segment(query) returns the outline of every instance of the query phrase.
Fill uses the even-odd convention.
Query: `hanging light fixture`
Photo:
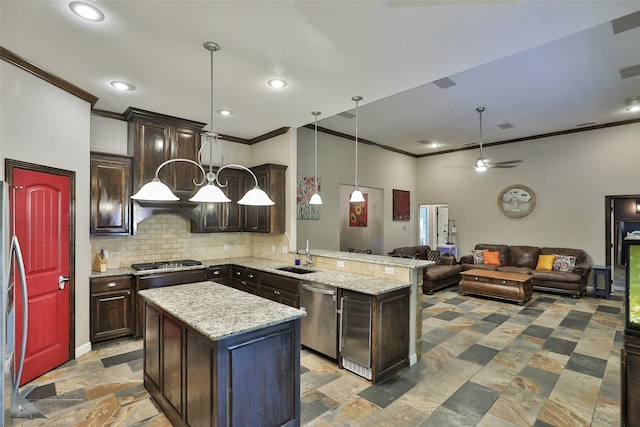
[[[152,181],[142,186],[138,192],[130,197],[135,200],[160,201],[175,201],[179,200],[167,186],[159,180],[158,176],[161,169],[168,164],[175,162],[185,162],[193,164],[199,168],[203,175],[203,180],[197,184],[194,179],[194,184],[201,187],[195,195],[188,200],[194,202],[203,203],[232,201],[225,195],[220,186],[224,187],[217,178],[222,170],[229,168],[241,169],[250,173],[254,180],[255,184],[254,188],[248,191],[237,203],[242,205],[259,206],[269,206],[275,204],[263,190],[259,188],[257,178],[253,172],[244,166],[236,164],[223,165],[217,170],[217,174],[213,172],[213,156],[212,151],[214,142],[219,150],[218,140],[219,136],[214,131],[213,121],[214,117],[214,66],[213,53],[220,50],[220,46],[213,42],[205,42],[203,47],[210,52],[211,64],[210,74],[211,78],[210,97],[210,130],[202,134],[203,143],[198,153],[198,160],[201,162],[201,155],[204,148],[209,145],[209,167],[207,173],[201,163],[183,158],[170,159],[159,165],[155,172],[155,176]]]
[[[364,197],[362,193],[359,189],[358,166],[358,103],[362,100],[362,96],[355,96],[351,99],[356,102],[355,129],[355,178],[354,182],[355,186],[355,190],[351,194],[350,199],[350,203],[363,202],[365,201]]]
[[[318,174],[317,161],[318,157],[317,150],[317,118],[321,113],[317,111],[310,113],[315,116],[315,140],[314,144],[315,172],[314,178],[315,186],[315,191],[310,199],[309,204],[314,205],[322,205],[323,203],[320,195],[318,191]]]
[[[479,158],[475,161],[474,168],[477,172],[482,172],[486,171],[488,167],[487,163],[489,162],[484,158],[482,154],[483,141],[482,132],[482,114],[486,108],[482,107],[477,107],[476,110],[479,114],[479,132],[480,154]]]

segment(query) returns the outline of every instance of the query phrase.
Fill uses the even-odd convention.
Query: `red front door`
[[[70,181],[69,177],[15,168],[13,172],[13,185],[15,190],[11,192],[11,220],[20,243],[24,260],[28,295],[28,316],[27,343],[21,385],[64,363],[70,359],[69,352],[69,299],[70,291],[68,282],[63,282],[64,287],[60,285],[60,277],[69,278],[69,246],[70,238],[69,195]],[[16,346],[19,352],[19,339],[22,335],[24,327],[22,323],[22,295],[16,292]]]

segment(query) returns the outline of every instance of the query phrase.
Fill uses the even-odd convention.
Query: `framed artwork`
[[[349,216],[349,226],[354,227],[367,227],[367,223],[368,219],[367,217],[368,197],[368,193],[363,193],[364,198],[364,202],[360,202],[350,203]]]
[[[296,203],[297,219],[320,220],[320,212],[319,205],[310,205],[309,201],[315,190],[315,186],[316,178],[305,176],[297,176],[297,203]],[[320,193],[320,180],[318,177],[318,190]]]
[[[408,191],[393,189],[393,221],[410,221],[410,192]]]
[[[518,184],[506,187],[499,194],[497,201],[500,212],[504,215],[511,218],[521,218],[527,216],[534,210],[536,203],[536,196],[532,189],[523,185]]]

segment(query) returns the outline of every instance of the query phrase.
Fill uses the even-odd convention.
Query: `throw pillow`
[[[548,271],[552,270],[553,266],[556,256],[554,255],[539,255],[538,258],[537,264],[535,270],[544,270]]]
[[[571,272],[575,266],[577,258],[574,256],[557,255],[556,253],[555,258],[553,265],[553,270],[565,272]]]
[[[484,260],[483,253],[487,251],[488,250],[471,250],[474,262],[474,264],[483,264],[484,262]]]
[[[484,260],[484,264],[489,265],[495,265],[500,266],[501,264],[499,255],[501,254],[498,252],[487,251],[483,253]]]
[[[426,255],[427,260],[434,261],[435,263],[439,263],[441,259],[441,254],[439,251],[435,250],[429,250],[427,253],[427,257]]]

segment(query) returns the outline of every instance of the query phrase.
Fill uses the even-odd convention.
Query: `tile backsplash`
[[[103,249],[108,252],[107,267],[112,268],[128,267],[133,263],[148,262],[164,260],[191,259],[206,260],[252,256],[292,262],[294,255],[289,253],[282,254],[282,246],[289,247],[289,240],[286,234],[240,233],[190,233],[190,221],[178,215],[168,214],[158,214],[148,218],[138,224],[137,234],[131,236],[91,237],[92,260]]]

